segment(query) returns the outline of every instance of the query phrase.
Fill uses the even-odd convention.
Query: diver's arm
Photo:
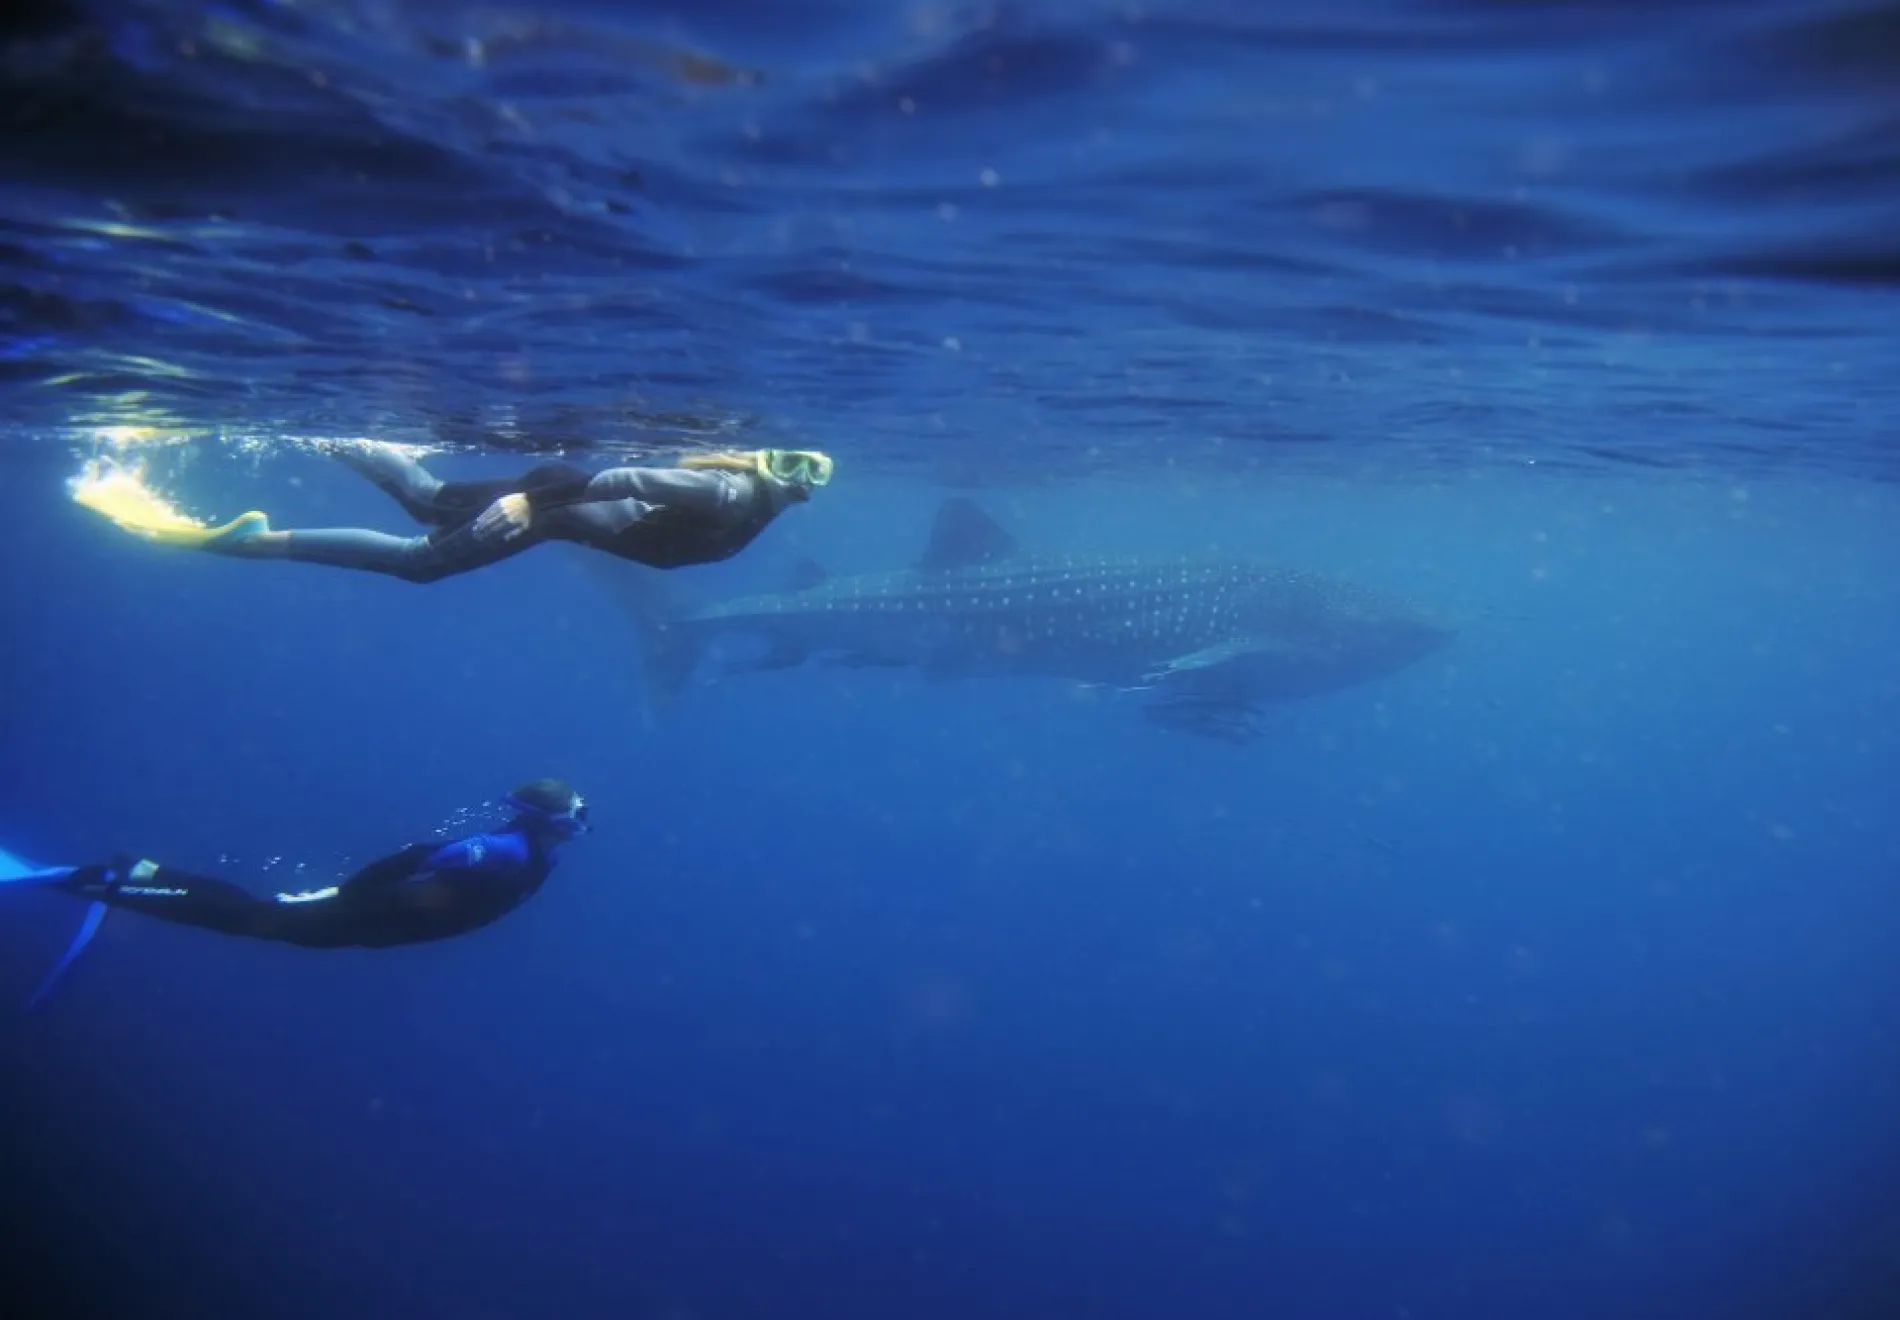
[[[530,509],[536,511],[576,504],[627,499],[690,512],[716,510],[732,499],[734,473],[728,471],[628,466],[613,468],[597,473],[584,482],[572,481],[557,482],[526,492]],[[736,474],[743,481],[747,474]]]
[[[341,900],[346,907],[364,903],[371,907],[382,901],[431,901],[464,888],[479,889],[493,882],[496,877],[521,868],[531,860],[529,842],[516,832],[471,835],[442,844],[415,843],[367,864],[341,883]]]
[[[601,474],[591,475],[577,470],[565,469],[558,473],[537,479],[516,495],[504,496],[503,500],[520,500],[533,512],[563,507],[605,497],[589,493]]]
[[[425,858],[417,870],[417,874],[451,874],[458,871],[503,869],[526,864],[531,859],[526,837],[515,833],[475,835],[446,844]]]
[[[529,530],[538,514],[578,504],[632,500],[670,511],[705,517],[716,517],[737,501],[749,482],[778,487],[753,473],[717,468],[702,469],[619,467],[583,479],[579,474],[538,482],[527,490],[501,497],[474,521],[476,537],[511,539]],[[774,511],[784,503],[775,498]]]

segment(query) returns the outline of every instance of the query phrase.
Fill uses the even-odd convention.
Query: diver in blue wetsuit
[[[590,828],[585,800],[565,783],[545,778],[522,786],[505,799],[514,814],[502,828],[442,844],[416,843],[371,863],[333,887],[261,897],[223,879],[194,874],[144,860],[125,860],[43,873],[42,884],[104,905],[218,932],[315,948],[384,947],[449,938],[481,928],[509,913],[537,892],[553,869],[561,846]]]

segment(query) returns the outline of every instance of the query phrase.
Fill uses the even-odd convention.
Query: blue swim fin
[[[88,908],[79,930],[58,962],[42,980],[27,1002],[26,1009],[31,1011],[42,1003],[63,975],[79,957],[99,930],[108,910],[107,904],[95,901]],[[63,866],[49,867],[36,865],[0,848],[0,885],[19,884],[51,884],[66,879],[76,868]]]
[[[43,884],[54,883],[69,876],[77,868],[69,867],[43,867],[27,861],[5,850],[0,848],[0,884]]]
[[[43,1002],[64,974],[85,950],[99,930],[109,909],[106,903],[95,901],[89,905],[80,927],[61,958],[42,980],[26,1003],[26,1011],[31,1012]]]

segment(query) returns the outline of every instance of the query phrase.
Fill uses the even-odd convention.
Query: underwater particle
[[[966,1025],[971,1019],[975,1010],[973,991],[966,981],[954,975],[933,974],[920,977],[909,989],[907,1011],[912,1025],[928,1029],[945,1030]]]
[[[1001,179],[999,174],[994,168],[984,167],[979,176],[979,180],[984,187],[994,188],[1000,185]]]
[[[1554,177],[1564,172],[1571,160],[1571,150],[1568,142],[1553,138],[1536,138],[1521,144],[1518,151],[1517,167],[1520,173],[1539,178]]]
[[[1615,1251],[1628,1250],[1633,1244],[1636,1236],[1633,1222],[1627,1215],[1616,1210],[1605,1212],[1599,1226],[1599,1238],[1602,1246]]]

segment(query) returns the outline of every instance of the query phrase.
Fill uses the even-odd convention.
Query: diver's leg
[[[397,501],[413,517],[424,524],[435,525],[445,521],[445,515],[438,509],[437,501],[446,484],[431,474],[417,461],[393,447],[376,441],[336,443],[327,449],[331,456],[366,478]]]
[[[81,897],[167,921],[225,934],[282,940],[280,904],[258,897],[227,881],[145,861],[81,867],[57,887]]]
[[[56,887],[83,898],[176,923],[221,933],[315,948],[392,945],[414,939],[413,905],[402,902],[400,887],[435,850],[435,845],[417,844],[372,863],[339,884],[261,897],[229,882],[143,861],[129,861],[80,868]]]
[[[591,475],[573,466],[559,463],[539,465],[521,476],[441,483],[434,497],[435,505],[448,520],[458,522],[476,517],[498,500],[512,494],[532,494],[547,489],[584,489]]]
[[[379,573],[422,585],[496,563],[525,551],[544,539],[533,532],[511,538],[497,536],[477,538],[471,522],[416,537],[398,537],[361,528],[266,531],[208,545],[207,550],[233,557],[288,560]]]
[[[389,445],[374,441],[343,443],[332,446],[329,453],[390,495],[416,520],[430,526],[454,526],[471,519],[504,496],[559,485],[585,486],[589,474],[567,464],[543,464],[521,476],[445,482],[427,471],[419,462]]]

